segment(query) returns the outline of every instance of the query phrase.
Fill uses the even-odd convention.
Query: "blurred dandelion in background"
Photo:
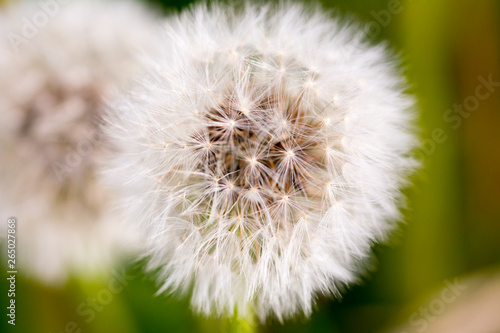
[[[191,305],[200,313],[232,316],[235,311],[243,318],[254,312],[262,321],[272,315],[282,320],[300,313],[311,314],[317,293],[339,296],[342,289],[355,282],[366,269],[372,245],[385,239],[400,218],[398,206],[404,202],[401,189],[417,163],[409,156],[417,141],[413,134],[414,102],[405,92],[406,83],[398,71],[398,62],[384,45],[372,46],[366,43],[361,29],[354,24],[332,19],[319,8],[289,3],[274,6],[246,4],[239,7],[201,4],[167,20],[159,50],[141,63],[147,72],[133,90],[118,101],[107,117],[107,131],[118,151],[111,155],[109,177],[126,196],[122,200],[128,221],[146,232],[150,269],[158,273],[161,291],[191,293]]]
[[[127,1],[73,1],[66,3],[45,3],[45,8],[35,1],[8,4],[1,14],[0,26],[2,37],[0,52],[0,180],[2,184],[0,191],[0,202],[3,207],[2,218],[6,220],[6,214],[16,215],[18,222],[18,262],[21,270],[48,284],[55,285],[63,283],[72,272],[84,277],[109,268],[114,258],[137,247],[139,237],[121,225],[119,214],[111,211],[109,205],[114,193],[100,183],[97,170],[100,160],[106,152],[106,139],[100,129],[98,119],[103,111],[105,101],[112,99],[117,88],[124,88],[138,70],[135,53],[150,48],[156,18],[140,4]]]

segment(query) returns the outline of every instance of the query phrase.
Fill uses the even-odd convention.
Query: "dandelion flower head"
[[[159,51],[143,62],[147,71],[133,91],[122,98],[108,117],[108,132],[119,150],[113,157],[109,176],[126,189],[123,203],[129,220],[147,233],[151,269],[157,270],[163,291],[189,292],[194,309],[205,314],[232,315],[235,309],[243,316],[249,307],[263,320],[271,314],[281,319],[300,313],[310,314],[317,294],[339,294],[339,289],[356,281],[364,269],[372,244],[383,239],[399,217],[400,189],[414,164],[409,155],[415,144],[411,128],[413,99],[404,93],[405,83],[386,48],[367,44],[359,27],[333,19],[319,9],[288,3],[277,6],[246,4],[238,8],[222,5],[197,5],[166,22]]]

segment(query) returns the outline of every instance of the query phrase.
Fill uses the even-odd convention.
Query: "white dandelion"
[[[5,230],[7,218],[14,215],[17,219],[18,255],[19,272],[28,274],[48,284],[56,285],[65,281],[69,274],[96,274],[107,268],[122,251],[134,248],[138,242],[135,234],[121,227],[119,215],[107,210],[114,193],[99,183],[97,169],[99,161],[106,152],[105,146],[106,140],[98,125],[97,118],[102,112],[105,99],[110,99],[118,87],[123,88],[139,68],[134,53],[150,48],[152,31],[156,30],[155,17],[140,5],[132,2],[96,1],[46,2],[54,6],[45,8],[40,2],[30,1],[10,4],[0,14],[0,51],[0,205],[2,209],[2,229]],[[47,17],[46,22],[39,17]]]
[[[238,9],[217,5],[197,5],[166,22],[160,52],[142,63],[148,72],[131,93],[125,95],[108,117],[108,132],[119,148],[108,174],[125,190],[124,206],[129,220],[147,233],[148,239],[149,268],[158,271],[163,291],[190,292],[192,305],[200,313],[230,316],[236,311],[243,317],[250,308],[262,320],[272,314],[280,320],[301,312],[310,315],[317,294],[339,295],[339,288],[354,283],[365,268],[372,244],[385,238],[400,217],[398,205],[402,200],[400,189],[415,164],[409,155],[415,144],[412,128],[413,99],[404,93],[405,82],[385,47],[368,45],[358,27],[333,20],[319,9],[310,9],[298,4],[276,6],[247,4]]]

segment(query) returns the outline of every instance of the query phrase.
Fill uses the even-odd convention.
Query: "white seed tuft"
[[[99,182],[99,165],[106,152],[107,141],[100,127],[98,118],[104,111],[105,100],[111,100],[117,87],[124,88],[140,69],[135,55],[136,51],[148,49],[153,42],[150,37],[156,29],[155,17],[142,6],[132,1],[76,1],[45,4],[33,0],[8,3],[0,9],[0,190],[0,220],[5,221],[11,215],[16,217],[18,222],[19,270],[47,284],[56,285],[64,283],[71,274],[87,277],[111,269],[116,259],[138,247],[140,240],[133,232],[122,226],[120,217],[109,209],[114,193]],[[46,16],[46,24],[33,23],[28,20]],[[26,28],[31,23],[34,30]],[[3,221],[0,230],[7,225]]]
[[[280,320],[300,312],[310,315],[316,293],[339,295],[338,288],[353,283],[362,272],[373,243],[382,240],[400,216],[397,207],[402,198],[400,189],[415,163],[409,156],[416,142],[411,130],[413,100],[403,92],[405,84],[384,47],[367,45],[357,27],[339,23],[317,10],[310,10],[298,4],[288,4],[277,7],[247,4],[241,9],[231,9],[221,5],[198,5],[166,22],[161,56],[152,56],[145,64],[149,72],[131,94],[126,94],[108,118],[108,132],[120,150],[113,158],[110,173],[119,185],[126,184],[127,194],[124,200],[131,223],[140,225],[149,237],[150,268],[158,271],[163,290],[192,291],[192,307],[205,314],[233,315],[235,307],[242,316],[250,305],[262,320],[273,314]],[[169,143],[168,150],[161,147],[165,141]]]

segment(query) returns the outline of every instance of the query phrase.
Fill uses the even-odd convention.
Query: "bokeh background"
[[[320,297],[310,319],[299,317],[282,324],[273,320],[252,328],[259,332],[442,332],[500,333],[500,65],[500,1],[490,0],[321,0],[323,6],[353,17],[366,24],[370,37],[374,42],[385,41],[403,58],[411,92],[417,96],[420,113],[422,147],[416,154],[423,160],[423,167],[414,178],[412,187],[406,190],[409,205],[405,210],[405,220],[390,242],[375,248],[376,260],[373,271],[360,284],[345,292],[342,300],[332,300]],[[104,303],[92,304],[114,278],[112,274],[85,281],[76,276],[63,288],[47,288],[18,274],[17,284],[17,323],[15,327],[8,325],[4,312],[7,303],[4,247],[2,243],[2,266],[0,277],[1,313],[0,332],[124,332],[225,332],[246,330],[232,321],[201,318],[191,313],[187,299],[154,295],[157,289],[152,279],[142,272],[142,262],[130,262],[115,268],[114,275],[119,275],[124,287]],[[167,16],[189,6],[189,1],[152,1],[159,11],[163,10]]]

